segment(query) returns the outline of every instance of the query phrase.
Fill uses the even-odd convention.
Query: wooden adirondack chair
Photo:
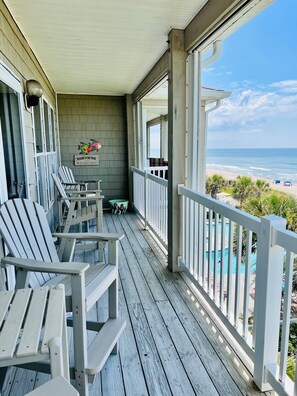
[[[77,189],[88,190],[88,184],[91,183],[96,183],[96,189],[100,194],[101,190],[101,180],[93,181],[95,180],[81,181],[77,181],[74,177],[72,169],[66,166],[61,165],[59,168],[58,173],[59,176],[63,185],[64,185],[66,190],[71,189],[69,190]]]
[[[80,230],[83,223],[86,222],[87,232],[89,229],[88,225],[90,220],[96,219],[96,232],[103,232],[103,196],[97,191],[93,190],[83,191],[71,191],[71,196],[68,196],[59,178],[54,174],[52,174],[53,179],[58,192],[59,212],[59,225],[61,230],[63,227],[63,233],[67,233],[70,231],[70,227],[76,225],[80,225]],[[65,240],[62,240],[59,249],[59,254],[60,256],[65,247]],[[99,251],[100,259],[102,259],[102,244],[97,244]],[[86,248],[91,249],[96,247],[91,244],[80,247],[84,249]]]
[[[30,363],[49,359],[51,368],[51,372],[52,378],[62,376],[69,380],[69,369],[65,303],[64,285],[58,285],[54,288],[50,288],[46,286],[34,289],[27,288],[23,289],[0,291],[0,325],[1,329],[0,338],[0,370],[1,376],[0,383],[2,387],[8,367],[13,365],[24,364],[26,368],[31,368]]]
[[[0,233],[12,257],[6,257],[2,259],[2,265],[14,265],[17,271],[16,278],[16,288],[23,288],[29,285],[34,288],[46,284],[62,283],[65,285],[66,305],[67,312],[72,312],[73,320],[74,355],[74,367],[70,369],[71,376],[76,378],[76,387],[80,395],[88,395],[88,381],[92,381],[94,377],[102,368],[109,355],[117,352],[117,342],[125,326],[125,321],[118,317],[118,244],[122,236],[115,234],[94,233],[74,234],[76,233],[56,234],[56,236],[66,238],[68,242],[65,248],[62,261],[59,260],[44,210],[39,204],[25,199],[14,199],[5,202],[0,209]],[[101,241],[108,244],[108,264],[101,263],[89,267],[89,264],[69,262],[71,260],[76,239]],[[109,319],[104,323],[86,322],[86,314],[100,298],[107,289],[109,296]],[[98,333],[87,348],[87,329]]]

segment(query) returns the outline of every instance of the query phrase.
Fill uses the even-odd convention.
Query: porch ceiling
[[[75,93],[113,95],[120,95],[133,92],[136,87],[167,48],[167,34],[173,27],[183,29],[208,0],[128,0],[124,1],[116,0],[89,0],[85,2],[78,0],[65,1],[57,0],[32,0],[28,1],[12,0],[4,0],[11,13],[34,52],[56,91],[62,93]]]

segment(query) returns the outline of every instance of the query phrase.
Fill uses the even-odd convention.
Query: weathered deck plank
[[[234,362],[235,352],[228,346],[230,352],[228,354],[226,341],[219,331],[213,332],[210,325],[200,311],[199,303],[181,274],[172,274],[166,268],[166,257],[147,231],[144,231],[136,216],[128,214],[122,216],[104,215],[105,229],[112,232],[122,232],[127,237],[122,240],[119,251],[120,259],[120,314],[125,317],[127,325],[120,340],[120,353],[109,358],[101,373],[89,387],[90,396],[104,396],[125,395],[129,396],[190,395],[231,395],[250,395],[254,396],[263,394],[255,389],[246,370],[244,374],[242,365],[239,373]],[[6,378],[2,396],[22,396],[27,391],[38,386],[47,379],[47,375],[11,368]],[[107,299],[105,295],[97,308],[89,313],[89,317],[105,319],[107,310]],[[80,253],[79,260],[94,260],[94,256],[89,252],[85,254]]]

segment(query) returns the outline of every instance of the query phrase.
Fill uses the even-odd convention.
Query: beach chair
[[[58,285],[54,288],[45,286],[34,289],[28,288],[23,289],[0,291],[0,325],[1,329],[0,338],[0,384],[2,388],[8,366],[21,365],[25,368],[38,370],[40,362],[49,359],[52,378],[62,376],[69,381],[69,365],[66,323],[65,294],[63,285]]]
[[[16,288],[23,288],[30,286],[34,288],[46,285],[54,285],[61,282],[65,285],[66,305],[67,312],[72,312],[74,353],[74,366],[70,368],[71,375],[76,381],[76,387],[80,395],[88,395],[88,381],[92,382],[95,376],[102,368],[110,353],[116,353],[118,340],[125,326],[125,321],[118,317],[118,244],[122,236],[117,234],[91,233],[78,234],[72,233],[54,235],[68,240],[60,262],[43,207],[36,203],[25,199],[14,199],[5,202],[0,209],[0,233],[10,254],[2,259],[2,265],[13,265],[16,269]],[[76,239],[101,241],[107,243],[108,255],[107,263],[101,263],[91,266],[85,263],[71,262]],[[86,314],[107,290],[109,295],[108,320],[103,323],[86,321]],[[87,346],[87,329],[96,333],[91,345]]]
[[[96,232],[103,232],[103,201],[104,197],[96,190],[82,191],[71,191],[70,197],[65,190],[59,178],[54,173],[52,175],[58,194],[59,218],[59,230],[67,234],[72,226],[79,225],[79,229],[81,232],[83,223],[86,223],[86,230],[89,231],[89,222],[94,219],[96,220]],[[100,259],[102,259],[102,244],[91,244],[89,243],[81,245],[81,249],[93,249],[98,247],[99,251]],[[59,245],[59,256],[64,250],[66,241],[64,238]],[[92,195],[88,194],[92,193]]]
[[[99,193],[103,191],[101,191],[101,180],[89,180],[77,181],[74,177],[72,169],[64,165],[59,166],[58,174],[59,176],[63,185],[65,186],[65,190],[71,190],[75,189],[80,190],[88,190],[88,187],[89,183],[96,184],[96,186],[95,190],[99,192]]]

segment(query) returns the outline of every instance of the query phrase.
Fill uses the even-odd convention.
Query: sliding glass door
[[[0,68],[0,203],[2,203],[8,199],[19,197],[23,198],[26,197],[26,180],[24,163],[23,142],[22,128],[20,108],[20,92],[12,88],[10,84],[3,80],[2,70]],[[12,82],[16,84],[14,79],[11,77]]]

